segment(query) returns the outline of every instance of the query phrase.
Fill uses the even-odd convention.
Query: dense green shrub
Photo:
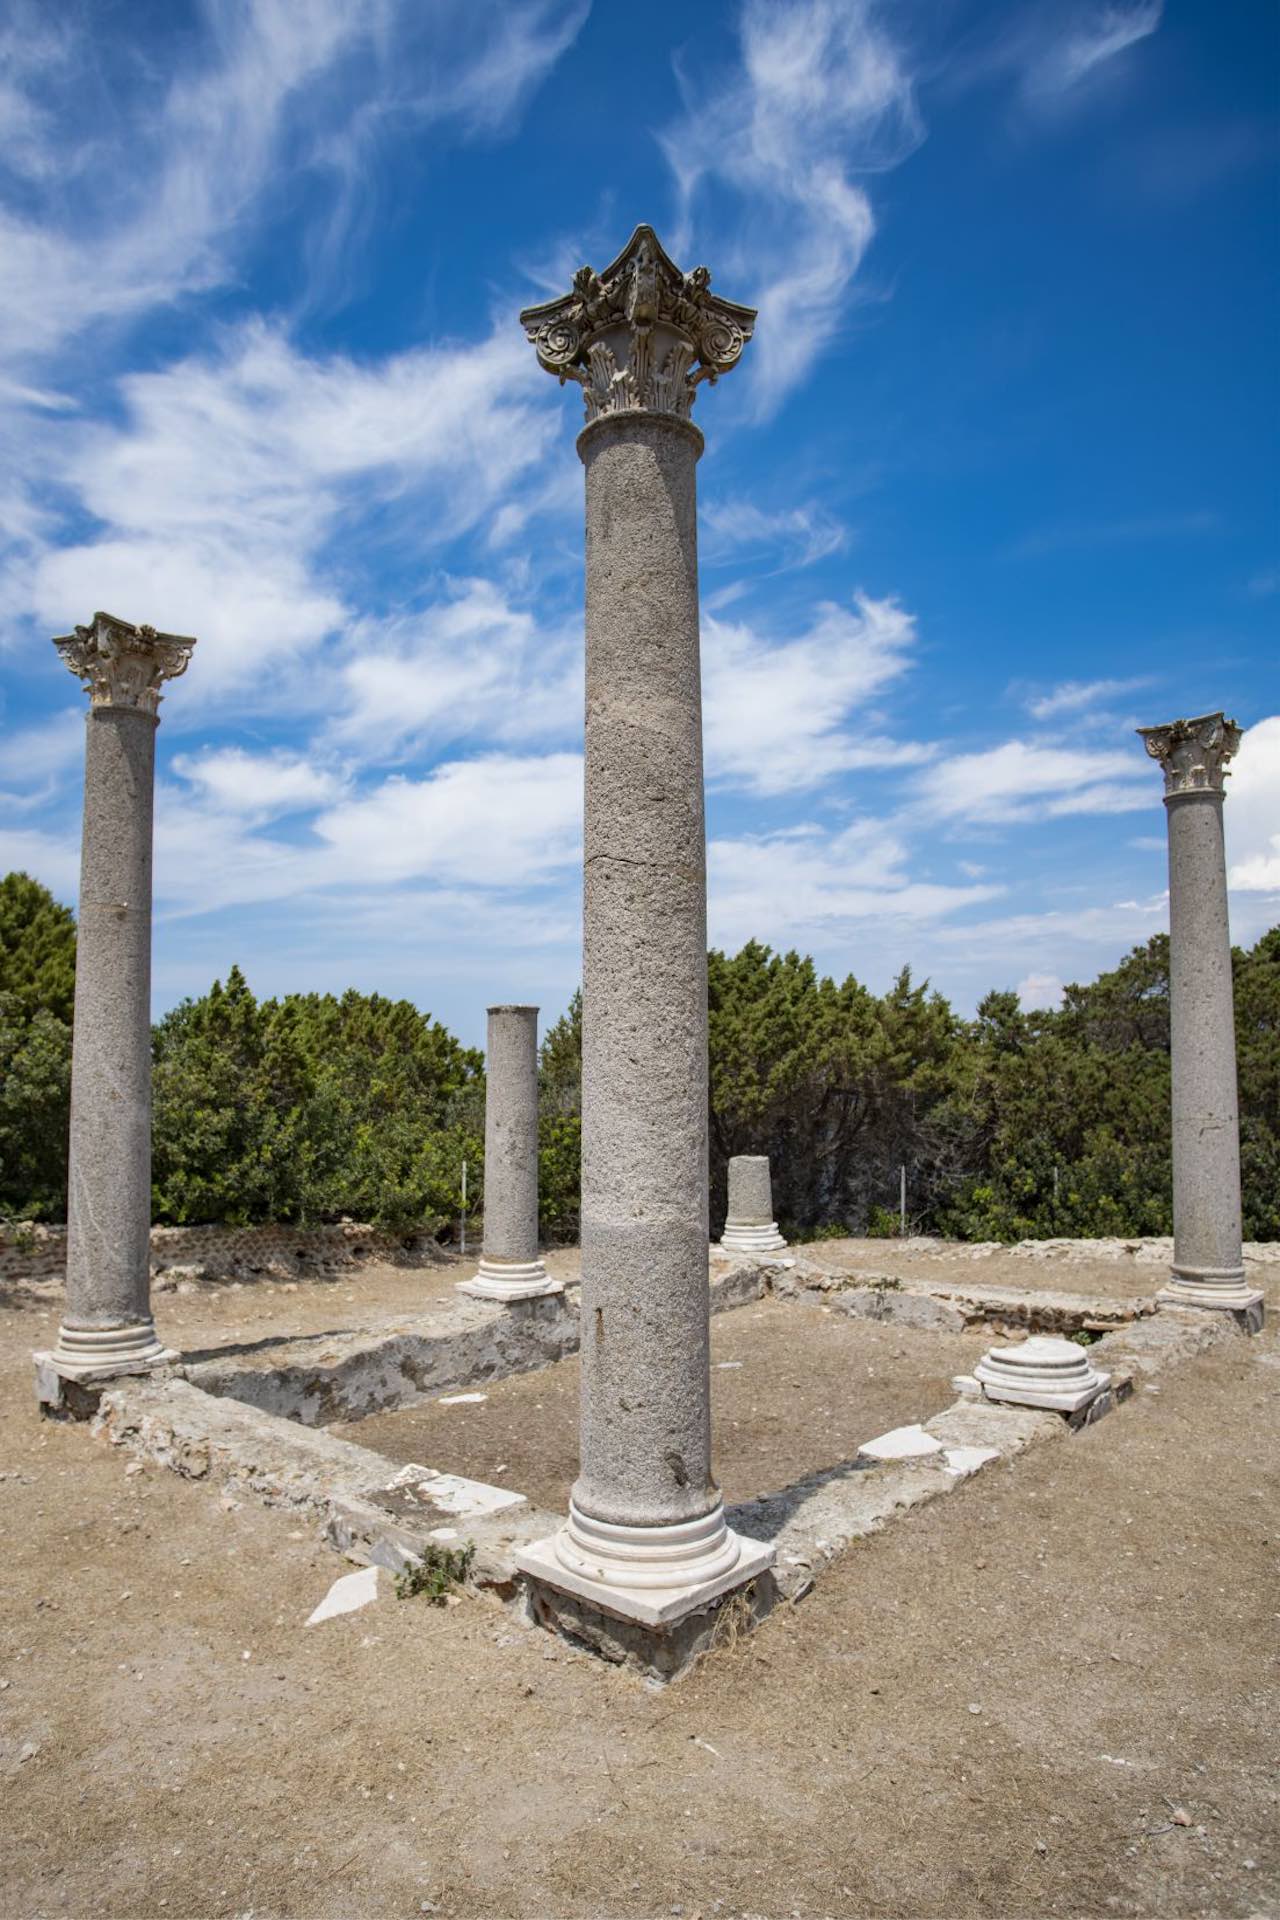
[[[153,1178],[155,1218],[168,1221],[308,1221],[346,1216],[393,1228],[439,1227],[458,1218],[462,1158],[474,1169],[471,1185],[478,1199],[483,1145],[464,1097],[480,1075],[481,1059],[409,1003],[360,994],[296,996],[258,1002],[235,967],[225,983],[167,1013],[155,1029]]]
[[[75,917],[27,874],[13,872],[0,880],[0,1214],[55,1219],[65,1216],[75,952]]]
[[[791,1233],[898,1231],[899,1167],[908,1168],[908,1227],[979,1239],[1169,1232],[1171,1221],[1168,941],[1159,935],[1091,983],[1067,987],[1059,1010],[1025,1012],[1010,991],[989,993],[968,1022],[905,970],[886,994],[820,977],[810,960],[750,942],[736,956],[709,953],[711,1227],[723,1219],[727,1158],[738,1152],[770,1154],[778,1219]],[[236,968],[224,983],[170,1011],[154,1028],[154,1208],[157,1221],[315,1221],[346,1215],[397,1229],[454,1227],[461,1208],[461,1163],[468,1162],[468,1212],[483,1206],[483,1059],[408,1002],[353,992],[258,1001]],[[74,918],[25,874],[0,880],[0,1210],[54,1219],[64,1213],[75,939]],[[1246,1237],[1280,1239],[1280,927],[1233,955]],[[540,1049],[540,1229],[552,1242],[576,1239],[580,1227],[582,1003],[577,994]]]

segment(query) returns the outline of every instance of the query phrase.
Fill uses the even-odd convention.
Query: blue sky
[[[0,866],[23,866],[75,903],[83,700],[48,641],[99,607],[200,639],[191,669],[164,701],[158,751],[155,983],[157,1011],[239,963],[261,993],[352,985],[410,997],[475,1042],[488,1000],[538,1000],[552,1019],[578,981],[581,748],[581,400],[540,372],[515,315],[616,254],[640,219],[761,319],[741,367],[698,399],[711,935],[732,949],[752,934],[882,989],[905,961],[967,1009],[992,985],[1044,1005],[1167,923],[1161,784],[1132,727],[1224,706],[1248,729],[1226,804],[1235,938],[1249,941],[1280,916],[1280,551],[1276,537],[1276,15],[1262,0],[1035,0],[624,6],[616,0],[73,0],[9,5],[0,10]]]

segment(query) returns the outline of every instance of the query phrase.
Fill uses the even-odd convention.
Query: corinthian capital
[[[1228,772],[1228,763],[1238,750],[1241,738],[1241,728],[1220,711],[1190,719],[1179,719],[1161,726],[1137,729],[1150,756],[1160,762],[1164,773],[1166,796],[1206,790],[1222,793]]]
[[[180,676],[186,669],[196,642],[193,638],[159,633],[149,625],[136,625],[99,610],[88,625],[76,627],[72,634],[53,640],[66,666],[90,692],[91,706],[130,708],[156,715],[162,695],[159,690],[163,681]]]
[[[588,422],[611,413],[637,410],[688,418],[699,381],[713,381],[736,364],[753,330],[756,312],[710,293],[710,274],[704,266],[683,275],[663,250],[652,227],[640,224],[620,255],[599,274],[586,265],[577,271],[571,293],[523,312],[519,317],[545,371],[583,386]]]

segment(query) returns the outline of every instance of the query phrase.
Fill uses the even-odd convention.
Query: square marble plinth
[[[50,1351],[38,1350],[33,1353],[37,1405],[46,1412],[84,1418],[92,1415],[102,1394],[113,1381],[129,1376],[155,1373],[180,1363],[182,1356],[178,1351],[166,1349],[150,1359],[99,1366],[63,1363]]]
[[[1253,1334],[1261,1332],[1264,1323],[1265,1295],[1261,1290],[1246,1288],[1181,1287],[1168,1286],[1155,1295],[1158,1307],[1180,1307],[1200,1311],[1230,1312],[1243,1332]]]
[[[597,1581],[566,1567],[556,1554],[554,1535],[518,1549],[514,1557],[517,1568],[532,1580],[586,1603],[594,1611],[661,1632],[713,1603],[723,1595],[745,1585],[772,1566],[775,1555],[772,1546],[739,1535],[740,1553],[734,1565],[715,1577],[684,1586],[665,1588],[630,1587]]]

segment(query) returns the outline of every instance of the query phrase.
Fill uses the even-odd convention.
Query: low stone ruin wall
[[[297,1278],[364,1263],[427,1267],[441,1258],[436,1242],[428,1234],[397,1234],[345,1220],[335,1224],[305,1228],[276,1224],[242,1227],[216,1225],[151,1228],[151,1265],[153,1278],[222,1279],[261,1277]],[[66,1227],[35,1223],[12,1223],[0,1228],[0,1282],[61,1279],[66,1267]]]

